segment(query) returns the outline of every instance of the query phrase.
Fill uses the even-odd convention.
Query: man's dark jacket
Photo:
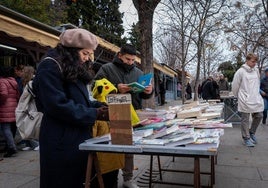
[[[113,61],[114,62],[103,65],[97,73],[94,79],[94,80],[98,80],[104,78],[108,79],[109,81],[117,87],[117,85],[121,83],[126,84],[133,82],[136,82],[141,75],[144,73],[133,64],[131,65],[126,64],[120,59],[116,56]],[[130,92],[132,99],[132,104],[135,110],[143,108],[142,107],[142,99],[146,99],[150,98],[152,94],[138,93],[136,93]]]
[[[268,93],[268,77],[264,77],[261,81],[260,85],[260,89],[266,93],[267,95]],[[265,98],[268,98],[266,95]]]
[[[219,89],[217,84],[216,81],[208,79],[203,82],[201,87],[202,91],[202,98],[205,100],[215,99],[219,99]]]

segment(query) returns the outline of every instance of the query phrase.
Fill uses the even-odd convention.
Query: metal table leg
[[[92,154],[89,154],[88,157],[87,167],[86,176],[85,184],[85,188],[90,188],[90,184],[91,174],[92,168],[93,158]]]
[[[149,188],[153,187],[152,186],[152,178],[153,164],[153,155],[150,155],[150,168],[149,181]]]
[[[194,188],[200,188],[200,158],[196,156],[195,158],[194,156]]]
[[[90,153],[88,156],[88,160],[86,173],[85,188],[90,188],[90,185],[91,177],[93,162],[94,164],[99,184],[99,186],[100,188],[104,188],[104,185],[102,177],[100,170],[98,161],[96,153]]]

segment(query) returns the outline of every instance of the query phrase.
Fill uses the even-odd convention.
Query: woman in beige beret
[[[60,43],[53,49],[49,50],[45,57],[39,65],[33,81],[33,89],[36,96],[36,104],[39,111],[43,112],[43,116],[41,124],[39,141],[40,145],[40,188],[79,188],[84,186],[87,162],[87,153],[79,150],[79,144],[90,138],[90,132],[96,120],[108,120],[108,108],[103,103],[90,101],[86,85],[93,79],[89,72],[89,61],[93,60],[92,57],[98,43],[95,35],[84,29],[72,29],[64,31],[60,36]]]

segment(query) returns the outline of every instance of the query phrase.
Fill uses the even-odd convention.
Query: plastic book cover
[[[184,145],[190,144],[196,141],[195,140],[193,137],[187,137],[185,138],[180,140],[174,141],[168,141],[170,142],[165,145],[169,147],[174,147]]]
[[[151,129],[137,130],[133,132],[133,136],[138,136],[145,137],[149,136],[153,134],[153,130],[151,127]]]
[[[156,123],[143,126],[135,128],[135,132],[137,130],[152,129],[155,131],[155,130],[159,130],[165,127],[166,127],[164,122],[158,122],[160,123]]]
[[[195,132],[195,137],[198,138],[205,138],[212,137],[216,137],[224,135],[224,129],[220,128],[216,129],[218,128],[214,129],[195,129],[194,134]]]
[[[162,131],[157,132],[149,137],[151,139],[153,139],[165,136],[170,134],[173,133],[179,129],[180,128],[176,125],[174,125],[170,127],[162,130]]]
[[[219,146],[219,142],[215,143],[211,143],[195,144],[196,143],[190,144],[192,143],[185,145],[185,148],[190,149],[206,150],[213,150],[218,148]]]
[[[191,137],[195,136],[194,133],[194,128],[188,128],[184,129],[180,129],[176,131],[173,133],[166,135],[160,138],[165,139],[170,139],[168,140],[177,139],[183,137],[186,135],[191,136]]]
[[[167,140],[159,139],[143,139],[136,141],[135,144],[140,145],[164,145],[168,142]]]
[[[153,75],[152,73],[148,73],[148,74],[143,75],[138,78],[137,82],[133,82],[128,84],[128,87],[129,85],[132,89],[132,91],[138,93],[144,91],[145,87],[149,85],[150,85]]]
[[[197,139],[194,144],[211,144],[209,143],[213,144],[211,143],[217,143],[215,144],[219,143],[219,138],[221,137],[218,136],[216,137],[211,137],[201,138],[197,138]]]

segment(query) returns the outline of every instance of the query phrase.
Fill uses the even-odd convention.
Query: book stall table
[[[85,187],[90,187],[90,182],[92,166],[94,163],[98,179],[100,183],[100,187],[103,187],[102,177],[99,171],[98,164],[98,160],[96,156],[96,152],[120,153],[129,154],[147,155],[150,156],[150,168],[149,187],[151,187],[153,183],[190,186],[197,188],[201,187],[200,175],[205,174],[210,176],[210,188],[215,184],[215,163],[217,156],[217,152],[220,142],[220,138],[224,133],[224,128],[232,127],[231,123],[226,124],[223,119],[220,118],[223,110],[223,104],[221,103],[210,104],[206,102],[204,103],[195,102],[191,104],[176,106],[164,111],[156,110],[141,111],[137,112],[141,120],[139,126],[135,127],[133,133],[130,133],[131,141],[128,145],[122,144],[122,137],[120,142],[114,140],[118,138],[113,134],[117,129],[112,129],[110,134],[90,139],[79,145],[79,150],[84,150],[89,152]],[[174,169],[165,169],[161,167],[160,156],[183,157],[192,158],[194,167],[193,171],[185,171]],[[194,176],[192,185],[172,182],[167,182],[163,180],[162,175],[163,170],[173,173],[177,172],[188,173],[193,173]],[[158,163],[158,169],[160,173],[160,179],[156,181],[152,179],[153,163],[153,157],[157,155]],[[200,167],[200,158],[208,158],[210,161],[210,172],[201,172]],[[119,129],[121,134],[123,129]]]
[[[106,142],[109,140],[94,138],[90,139],[79,145],[79,149],[82,150],[89,151],[88,162],[85,187],[89,188],[90,186],[91,169],[93,164],[98,168],[96,157],[96,152],[108,152],[119,153],[132,154],[147,155],[151,156],[150,163],[150,172],[149,187],[152,187],[152,183],[171,184],[186,185],[184,184],[174,183],[170,182],[158,181],[152,181],[152,170],[153,156],[166,156],[185,157],[189,157],[194,159],[194,172],[193,170],[194,177],[193,184],[194,188],[201,188],[200,181],[200,174],[201,176],[200,167],[200,158],[211,158],[211,172],[207,173],[211,176],[212,187],[215,181],[215,158],[217,154],[217,148],[209,149],[195,149],[180,147],[152,146],[154,145],[113,145]],[[102,180],[100,175],[98,175],[99,182],[103,181]]]

